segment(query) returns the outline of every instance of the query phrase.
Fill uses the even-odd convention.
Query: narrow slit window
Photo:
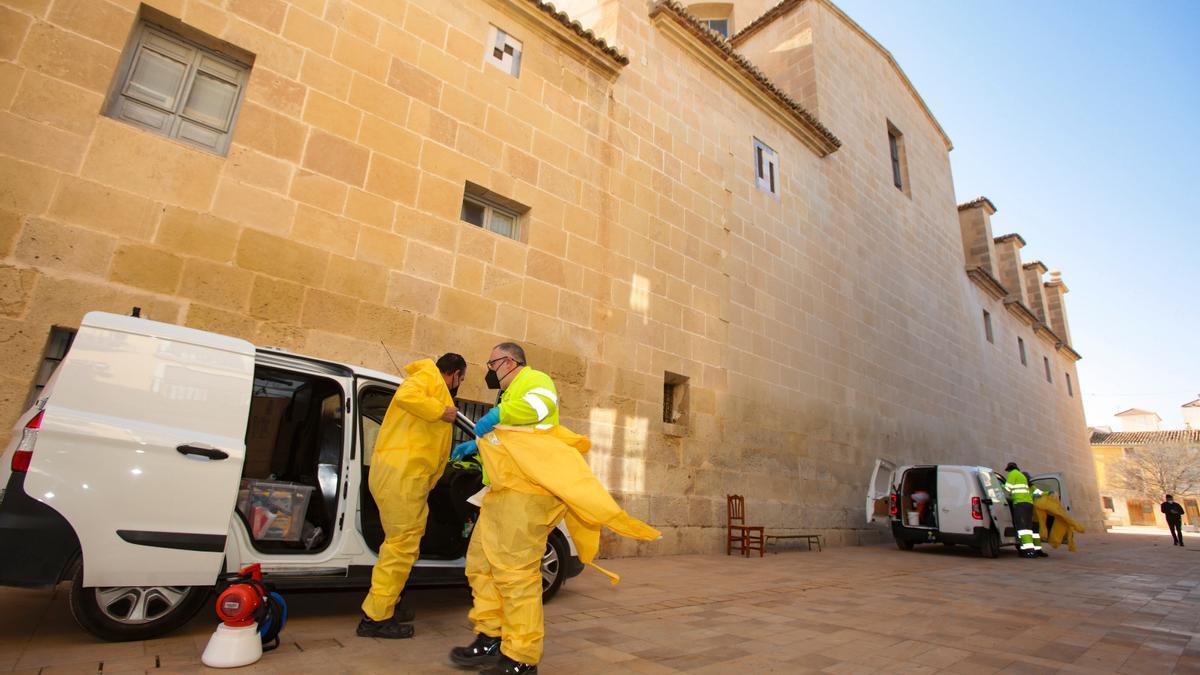
[[[1027,357],[1026,353],[1025,344],[1022,338],[1018,337],[1018,346],[1020,361],[1023,366],[1027,366]]]
[[[778,158],[777,153],[761,141],[753,138],[755,155],[755,178],[756,186],[762,191],[775,196],[779,195],[777,174]]]
[[[1065,378],[1068,394],[1071,397],[1073,397],[1073,387],[1071,377],[1069,373],[1065,373]]]
[[[894,187],[907,195],[911,195],[907,167],[906,150],[904,136],[889,120],[887,126],[890,160]]]
[[[1048,357],[1043,357],[1046,381],[1052,384],[1052,375],[1050,363]]]
[[[990,312],[983,310],[983,321],[985,332],[985,337],[989,343],[994,343],[994,338]]]

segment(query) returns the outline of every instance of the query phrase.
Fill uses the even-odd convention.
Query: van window
[[[344,441],[344,392],[337,382],[320,376],[261,366],[255,368],[250,412],[246,435],[246,457],[242,474],[242,491],[251,493],[259,482],[311,487],[307,506],[296,529],[283,539],[265,539],[258,537],[246,509],[245,499],[240,497],[238,507],[246,521],[256,550],[271,552],[309,552],[323,550],[332,539],[337,511]]]

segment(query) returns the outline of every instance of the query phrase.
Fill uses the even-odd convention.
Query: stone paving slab
[[[823,552],[792,550],[751,558],[699,555],[609,560],[606,565],[623,576],[617,587],[590,570],[570,581],[547,607],[547,647],[540,671],[550,673],[911,673],[1199,673],[1200,666],[1200,539],[1195,549],[1170,546],[1168,537],[1111,534],[1083,536],[1080,552],[1051,551],[1051,559],[1027,561],[1008,551],[991,561],[961,547],[920,547],[909,553],[885,545],[827,549]],[[362,592],[289,592],[289,623],[280,648],[239,673],[462,673],[447,662],[447,650],[472,638],[466,618],[471,597],[465,588],[414,589],[405,601],[417,611],[416,638],[394,642],[354,636]],[[142,642],[104,644],[77,628],[70,616],[65,585],[53,590],[0,589],[0,671],[37,674],[188,673],[207,671],[198,661],[216,621],[209,609],[171,636]],[[1020,612],[1009,607],[1010,598],[1027,599]]]

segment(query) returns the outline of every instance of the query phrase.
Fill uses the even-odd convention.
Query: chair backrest
[[[744,498],[740,495],[727,495],[727,513],[729,525],[744,524],[745,518]]]

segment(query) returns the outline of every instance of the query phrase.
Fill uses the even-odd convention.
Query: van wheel
[[[541,570],[543,594],[543,601],[549,600],[557,593],[564,583],[566,575],[566,570],[565,566],[569,556],[569,551],[561,533],[556,528],[548,537],[545,551],[541,563]]]
[[[895,540],[897,546],[900,550],[909,551],[913,550],[914,546],[913,542],[908,540],[897,537]]]
[[[980,553],[987,558],[997,558],[999,554],[1000,542],[998,533],[996,529],[992,528],[985,537],[983,542],[980,547]]]
[[[73,617],[80,627],[99,638],[110,641],[131,641],[148,639],[165,634],[178,628],[191,619],[205,603],[212,588],[203,586],[83,587],[83,565],[78,565],[72,579],[69,594],[70,609]]]

